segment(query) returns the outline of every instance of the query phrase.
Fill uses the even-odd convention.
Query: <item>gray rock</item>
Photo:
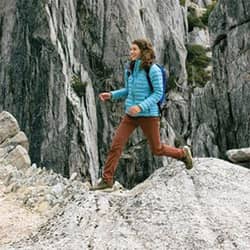
[[[20,132],[19,126],[16,119],[9,113],[5,111],[0,113],[0,161],[2,165],[12,165],[18,169],[22,169],[30,167],[31,161],[27,151],[29,149],[29,145],[28,140],[25,134],[21,130]],[[4,169],[4,166],[0,167]]]
[[[193,31],[188,34],[189,39],[189,43],[192,44],[197,44],[202,46],[206,48],[210,48],[210,44],[209,35],[208,29],[201,29],[197,27],[194,27]]]
[[[3,160],[13,148],[13,146],[10,147],[0,148],[0,161],[3,162]]]
[[[31,166],[31,161],[27,151],[26,150],[26,149],[19,145],[16,148],[9,152],[9,154],[5,157],[4,161],[5,159],[6,164],[9,164],[14,166],[18,168],[16,169],[23,169],[27,168]]]
[[[194,3],[194,1],[189,2],[188,0],[188,7],[190,7],[195,11],[195,15],[198,17],[200,17],[206,12],[206,8],[202,8],[201,5],[197,4],[199,3]]]
[[[71,174],[73,175],[70,176],[70,181],[74,181],[77,177],[78,174],[75,172]]]
[[[208,6],[208,5],[212,4],[212,0],[190,0],[195,3],[201,7],[203,7],[203,8]]]
[[[17,134],[20,130],[19,126],[18,125],[17,121],[9,112],[3,111],[0,114],[0,144],[4,142],[7,138],[12,137]]]
[[[62,196],[64,191],[64,185],[62,183],[58,183],[52,187],[51,188],[51,192],[58,198]]]
[[[114,130],[121,117],[122,105],[111,103],[101,104],[96,98],[100,91],[122,87],[124,63],[127,59],[129,43],[138,36],[149,37],[153,42],[157,52],[157,61],[166,65],[171,75],[176,77],[178,85],[177,92],[185,102],[171,104],[166,111],[166,117],[172,130],[171,139],[175,136],[192,144],[196,156],[212,156],[225,158],[225,153],[228,148],[249,147],[250,137],[248,119],[250,115],[249,76],[249,1],[219,1],[209,20],[214,69],[212,82],[206,88],[197,92],[187,87],[186,59],[187,25],[185,8],[180,7],[178,1],[154,1],[148,2],[136,0],[130,5],[123,1],[96,2],[87,0],[70,2],[63,0],[58,4],[52,1],[38,2],[29,5],[23,0],[17,1],[2,0],[0,16],[2,34],[0,50],[0,110],[8,110],[13,113],[30,140],[30,154],[33,162],[59,172],[68,177],[75,171],[82,180],[95,182],[106,157]],[[117,173],[120,182],[126,186],[133,186],[149,176],[155,169],[164,165],[167,160],[151,156],[148,146],[143,146],[141,150],[136,151],[132,170],[129,166],[131,162],[122,159]],[[77,75],[86,83],[83,96],[79,97],[72,88],[71,82],[73,74]],[[139,131],[128,143],[133,146],[143,139]],[[201,8],[212,2],[206,0],[195,1]],[[162,140],[166,142],[169,128],[166,128]],[[128,180],[127,176],[136,176],[133,180]],[[205,11],[198,7],[200,14]],[[144,158],[143,164],[137,160]]]
[[[249,82],[250,54],[250,31],[250,11],[250,2],[246,0],[239,2],[221,0],[216,6],[209,19],[210,40],[212,48],[213,66],[212,81],[203,89],[195,90],[191,99],[191,122],[192,132],[191,137],[194,155],[201,156],[210,156],[226,158],[225,152],[231,148],[242,148],[249,147],[250,143],[249,123],[250,111],[250,86]]]
[[[45,199],[48,203],[49,205],[53,207],[56,202],[56,197],[50,193],[49,193],[45,195]]]
[[[16,192],[17,190],[20,186],[16,183],[13,183],[9,185],[4,191],[4,193],[7,193]]]
[[[223,249],[248,249],[250,245],[249,227],[250,223],[250,174],[249,170],[237,166],[225,161],[209,158],[195,159],[195,169],[187,171],[182,163],[174,163],[167,167],[161,168],[156,171],[145,181],[129,191],[109,193],[101,192],[86,192],[79,194],[75,194],[74,199],[69,202],[65,209],[46,225],[31,239],[13,245],[19,249],[96,249],[184,249],[208,249],[212,250]]]
[[[246,162],[250,162],[250,148],[241,148],[239,149],[232,149],[227,151],[226,154],[229,160],[235,163]]]
[[[0,143],[0,147],[4,147],[13,146],[21,145],[23,147],[27,150],[28,153],[29,149],[29,144],[28,139],[24,132],[21,131],[19,132],[14,136],[10,138],[7,138],[1,145]]]

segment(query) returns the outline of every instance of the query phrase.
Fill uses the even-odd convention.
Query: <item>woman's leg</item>
[[[146,118],[142,118],[138,119],[139,125],[142,129],[144,134],[148,140],[149,143],[153,154],[157,155],[162,156],[162,155],[171,157],[179,160],[184,158],[185,154],[184,150],[179,148],[173,147],[166,144],[161,143],[160,138],[160,119],[157,117],[150,117]]]
[[[110,150],[107,157],[104,168],[103,177],[104,181],[108,183],[112,183],[113,181],[113,177],[120,157],[124,146],[127,142],[129,137],[136,127],[138,126],[136,120],[132,118],[127,115],[125,115],[115,133]]]

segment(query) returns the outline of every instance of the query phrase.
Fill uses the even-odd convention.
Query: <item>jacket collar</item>
[[[137,59],[135,62],[133,73],[135,73],[139,72],[141,64],[141,59]]]
[[[132,70],[131,67],[131,62],[128,62],[126,65],[126,69],[129,75],[132,74],[133,74],[137,73],[140,69],[141,63],[141,59],[138,59],[132,62],[133,63]]]

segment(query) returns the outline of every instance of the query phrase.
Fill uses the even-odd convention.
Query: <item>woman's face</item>
[[[134,61],[135,60],[139,59],[141,55],[141,52],[139,48],[136,44],[132,44],[130,48],[130,60]]]

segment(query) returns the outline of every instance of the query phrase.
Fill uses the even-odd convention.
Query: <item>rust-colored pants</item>
[[[112,143],[111,148],[109,152],[105,163],[103,175],[103,179],[107,182],[113,182],[113,177],[120,157],[122,152],[123,148],[127,142],[132,132],[139,126],[142,130],[148,141],[153,154],[160,156],[168,156],[173,158],[180,159],[184,157],[184,153],[183,149],[176,148],[165,144],[162,144],[160,140],[160,121],[159,117],[133,117],[125,115],[115,133]]]

